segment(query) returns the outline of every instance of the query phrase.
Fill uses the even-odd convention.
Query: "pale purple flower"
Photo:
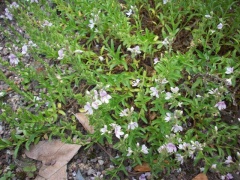
[[[234,68],[232,67],[227,67],[226,70],[226,72],[224,73],[228,74],[232,74],[234,70]]]
[[[177,150],[176,146],[172,143],[168,143],[166,146],[166,148],[167,152],[172,153],[177,151]]]
[[[25,43],[22,47],[22,54],[26,54],[28,49],[27,45]]]
[[[233,163],[232,158],[231,156],[228,156],[226,162],[225,160],[225,164],[228,164]]]
[[[131,148],[129,146],[127,152],[128,150],[128,152],[127,156],[131,156],[131,155],[133,152]]]
[[[221,101],[217,103],[214,107],[216,107],[220,110],[226,109],[226,105],[224,101]]]
[[[12,8],[18,8],[20,6],[15,2],[12,3],[12,5],[11,3],[9,7]]]
[[[115,136],[119,139],[121,138],[119,137],[125,134],[123,133],[125,132],[121,131],[121,126],[117,125],[116,124],[115,128],[114,132],[115,130]]]
[[[166,113],[165,119],[163,119],[167,122],[169,122],[171,119],[171,113]]]
[[[56,59],[60,60],[63,59],[65,55],[63,51],[63,49],[60,49],[58,52],[58,56],[60,56]]]
[[[156,56],[156,58],[154,58],[153,62],[154,60],[154,64],[156,64],[160,61],[159,60]]]
[[[179,88],[178,87],[172,88],[174,87],[170,87],[171,91],[176,94],[177,92],[178,94]]]
[[[142,145],[141,150],[141,152],[145,153],[143,154],[148,154],[149,153],[148,150],[149,150],[146,145]]]
[[[128,129],[134,130],[134,129],[138,127],[138,123],[136,122],[130,122],[128,125]]]
[[[104,127],[100,129],[101,135],[106,134],[104,133],[108,132],[107,125],[104,125]]]
[[[153,87],[151,87],[150,90],[151,90],[151,94],[150,95],[154,97],[154,96],[158,98],[159,98],[159,96],[157,88]]]
[[[137,79],[132,82],[132,86],[134,87],[138,86],[138,85],[140,81],[140,79]]]
[[[223,28],[223,24],[221,23],[220,22],[217,26],[217,29],[222,29]]]
[[[6,9],[5,7],[5,17],[10,20],[13,20],[13,16],[7,7]]]
[[[10,61],[10,64],[13,65],[17,65],[19,62],[19,60],[16,55],[12,54],[11,53],[8,57]]]
[[[100,99],[102,102],[103,103],[109,103],[109,101],[112,97],[108,94],[107,93],[105,90],[102,89],[99,91]]]
[[[88,101],[84,107],[84,111],[85,110],[87,114],[92,115],[93,114],[93,110],[89,102]]]
[[[184,158],[181,154],[176,154],[176,157],[177,161],[181,163],[182,164],[183,164]]]
[[[172,98],[172,94],[169,92],[167,92],[166,95],[165,99],[168,100]]]
[[[94,100],[96,101],[92,102],[92,106],[94,109],[98,109],[99,105],[101,105],[103,103],[99,100]]]
[[[180,126],[176,124],[172,127],[171,131],[172,130],[174,133],[181,132],[183,130],[182,126]]]
[[[234,178],[233,177],[232,174],[228,173],[225,177],[228,179],[226,180],[230,180]]]
[[[140,47],[138,46],[133,47],[135,48],[127,48],[127,51],[129,51],[134,55],[136,55],[141,54]]]

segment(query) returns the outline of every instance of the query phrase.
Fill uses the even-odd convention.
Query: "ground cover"
[[[65,143],[81,144],[83,147],[68,165],[68,179],[76,179],[79,170],[86,179],[94,178],[111,179],[191,179],[202,171],[211,179],[235,179],[239,178],[240,162],[240,140],[239,133],[240,113],[239,56],[240,52],[239,43],[239,2],[233,0],[215,1],[167,1],[141,0],[119,1],[115,0],[101,1],[32,0],[26,1],[21,0],[14,2],[1,2],[1,31],[0,86],[0,124],[0,147],[3,161],[1,174],[3,179],[9,177],[19,179],[32,178],[37,175],[41,164],[35,162],[35,169],[19,165],[26,160],[24,151],[44,140],[52,141],[58,139]],[[83,164],[88,164],[87,169]]]

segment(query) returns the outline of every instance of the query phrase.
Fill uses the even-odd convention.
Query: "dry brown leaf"
[[[86,130],[92,134],[94,133],[94,127],[90,125],[88,117],[87,118],[86,113],[77,113],[75,114],[76,118],[77,118],[84,128]]]
[[[53,180],[60,179],[58,180],[67,179],[67,171],[66,173],[67,168],[67,164],[78,151],[81,146],[82,145],[70,144],[66,144],[62,142],[59,140],[54,140],[52,141],[40,141],[37,145],[31,146],[29,151],[25,151],[25,154],[30,158],[37,160],[42,161],[43,164],[36,179],[38,180],[42,179]]]
[[[142,165],[138,165],[134,167],[134,171],[141,172],[147,172],[151,171],[151,169],[148,163],[144,162],[143,161]],[[165,159],[164,163],[168,164],[170,163],[166,160]],[[154,160],[153,163],[157,163],[157,160]],[[164,167],[163,165],[162,168]]]
[[[208,180],[207,176],[205,174],[201,173],[199,174],[192,179],[193,180]]]
[[[151,171],[151,169],[148,163],[142,163],[142,165],[138,165],[134,167],[134,171],[141,172],[147,172]]]

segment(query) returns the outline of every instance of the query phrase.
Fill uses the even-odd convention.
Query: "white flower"
[[[145,153],[143,154],[148,154],[148,147],[147,149],[146,145],[142,145],[141,150],[141,152]]]
[[[225,164],[228,164],[233,163],[232,158],[231,156],[228,156],[226,162],[225,160]]]
[[[120,116],[122,117],[126,116],[130,116],[134,110],[134,109],[132,106],[130,109],[128,108],[125,109],[120,112]]]
[[[138,127],[138,123],[136,122],[130,122],[128,125],[128,129],[134,130],[134,129]]]
[[[38,0],[32,0],[29,2],[34,3],[34,2],[38,3]]]
[[[108,130],[107,129],[107,125],[104,125],[104,127],[100,129],[101,135],[105,134]]]
[[[208,14],[209,15],[205,15],[206,18],[212,18],[212,16]]]
[[[141,54],[140,47],[138,46],[133,47],[135,48],[127,48],[127,51],[129,51],[134,55]]]
[[[89,21],[89,25],[87,25],[91,28],[89,29],[93,29],[95,25],[95,21],[94,23],[93,19],[90,19]]]
[[[150,90],[151,90],[151,94],[150,95],[154,97],[154,96],[158,98],[159,98],[159,96],[157,88],[153,87],[151,87]]]
[[[172,92],[176,94],[177,92],[178,94],[179,88],[177,87],[173,88],[172,86],[171,88],[170,88]]]
[[[132,86],[134,87],[138,86],[138,85],[140,81],[140,79],[137,79],[132,82]]]
[[[177,150],[176,146],[172,143],[168,143],[166,146],[166,149],[168,153],[176,152]]]
[[[210,89],[208,93],[214,95],[212,94],[217,94],[218,92],[218,88],[214,89]]]
[[[129,146],[127,152],[128,150],[128,152],[127,156],[131,156],[131,155],[133,152],[131,148]]]
[[[45,19],[42,25],[42,27],[46,27],[45,26],[51,27],[52,25],[53,24],[48,21],[46,20]]]
[[[7,7],[6,9],[5,7],[5,17],[10,20],[13,20],[13,16]]]
[[[131,16],[133,12],[133,10],[132,9],[128,9],[130,10],[126,12],[127,17]]]
[[[232,85],[232,81],[230,77],[229,79],[226,79],[226,84],[230,86]]]
[[[162,40],[162,44],[166,46],[167,45],[169,44],[168,38],[167,36],[164,40],[163,42]]]
[[[228,74],[232,74],[234,70],[234,68],[232,67],[227,67],[226,70],[226,72],[224,73]]]
[[[156,150],[160,153],[161,153],[166,149],[166,145],[161,145],[163,146],[161,146]]]
[[[170,0],[163,0],[163,4],[165,4]]]
[[[204,167],[199,168],[200,170],[200,172],[204,172]]]
[[[22,54],[26,54],[28,49],[27,45],[24,44],[22,47]]]
[[[10,54],[8,57],[10,61],[10,64],[13,65],[13,64],[16,65],[19,63],[19,59],[17,58],[18,57],[13,54]]]
[[[171,98],[172,98],[172,94],[169,92],[167,92],[166,95],[165,99],[168,100]]]
[[[60,49],[58,52],[58,56],[60,56],[56,59],[60,60],[64,58],[65,54],[63,53],[63,49]]]
[[[114,132],[115,130],[115,136],[119,139],[121,138],[119,137],[125,134],[123,133],[125,132],[121,131],[121,126],[117,125],[116,124],[115,128]]]
[[[179,132],[183,130],[182,126],[180,126],[176,124],[172,127],[172,129],[171,130],[175,133]]]
[[[165,84],[169,82],[166,80],[166,78],[164,78],[163,80],[162,78],[161,84]]]
[[[212,164],[211,169],[216,169],[217,165],[216,164]]]
[[[83,51],[78,49],[79,50],[75,50],[74,53],[80,54],[84,52]]]
[[[99,56],[99,59],[101,62],[105,60],[104,59],[102,56]]]
[[[223,24],[221,23],[220,22],[217,26],[217,29],[222,29],[223,28]]]
[[[101,103],[109,103],[109,101],[112,97],[108,94],[107,93],[105,90],[101,89],[99,92],[101,101],[103,102]]]
[[[171,113],[166,113],[165,119],[163,119],[167,122],[169,122],[171,119]]]
[[[226,105],[224,101],[221,101],[217,103],[214,107],[216,107],[220,110],[226,109]]]

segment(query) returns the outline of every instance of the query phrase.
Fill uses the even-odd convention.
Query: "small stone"
[[[104,163],[104,161],[100,159],[101,160],[98,160],[99,165],[103,165]]]
[[[88,175],[92,175],[96,173],[95,170],[94,170],[91,168],[90,168],[87,173]]]

